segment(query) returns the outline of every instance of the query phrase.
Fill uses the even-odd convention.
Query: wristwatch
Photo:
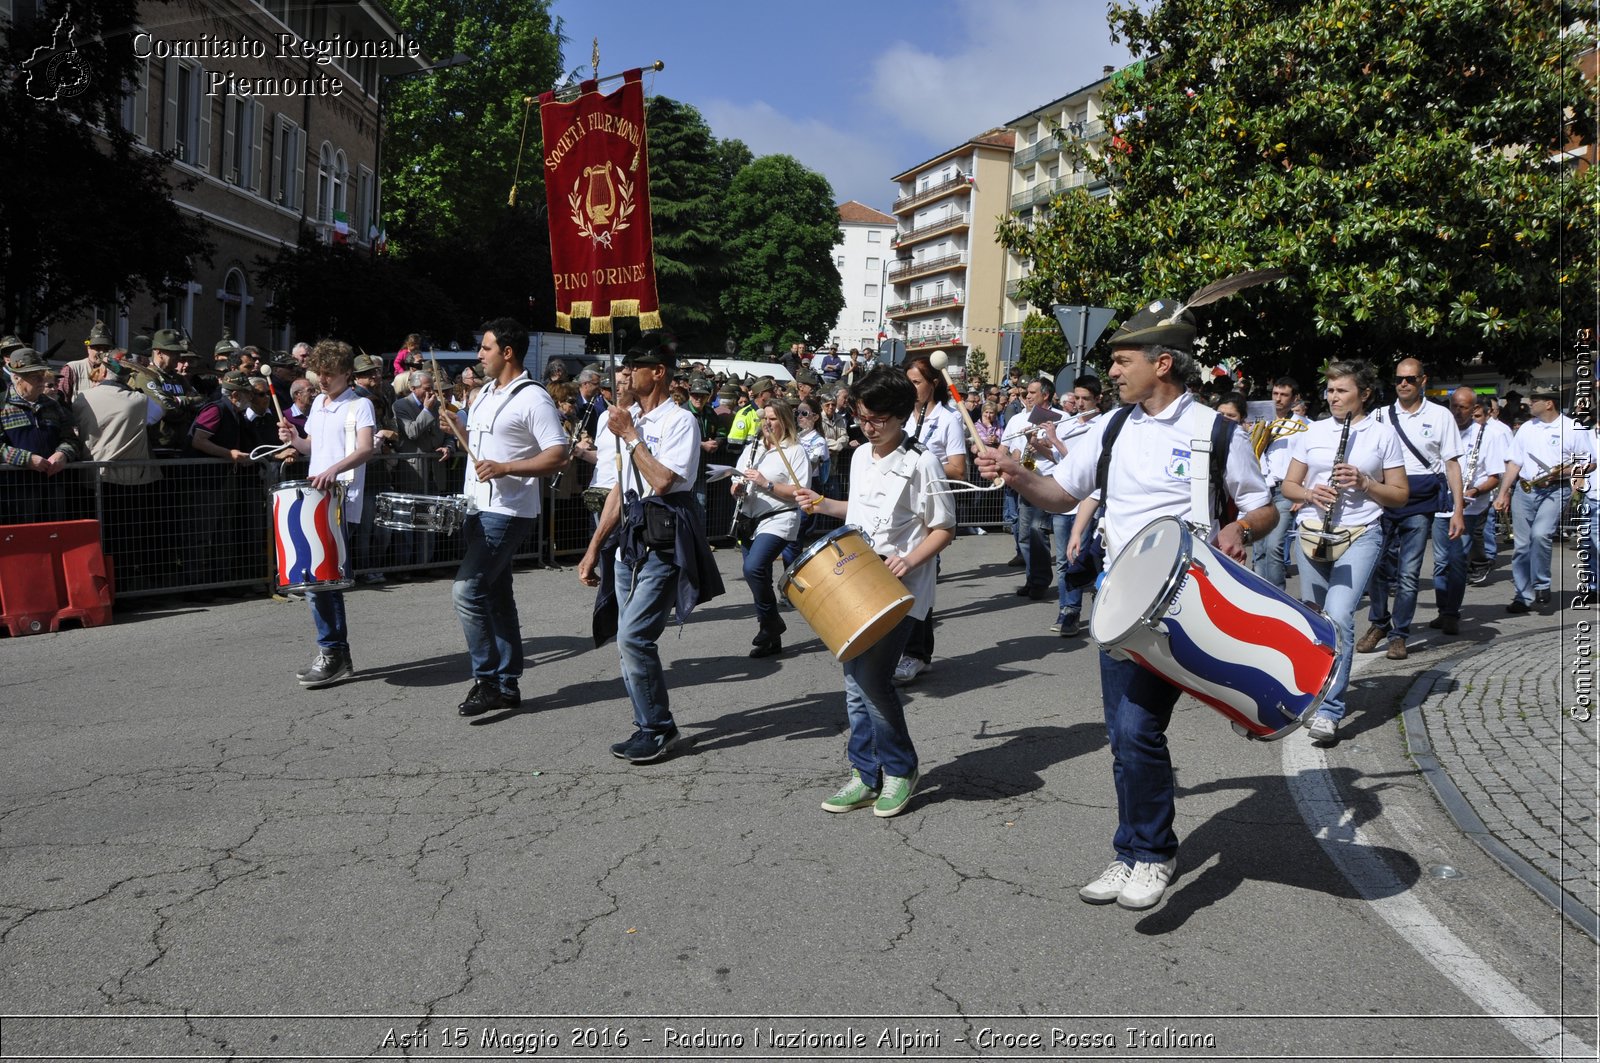
[[[1243,545],[1250,545],[1253,541],[1253,532],[1250,526],[1242,520],[1237,521],[1241,528],[1241,540]]]
[[[635,449],[643,443],[642,437],[637,437],[632,441],[628,442],[625,446],[625,450],[627,454],[631,455]]]

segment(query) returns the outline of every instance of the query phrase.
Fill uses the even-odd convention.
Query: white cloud
[[[931,139],[942,151],[1101,78],[1103,65],[1122,66],[1130,59],[1125,46],[1111,44],[1103,5],[1085,0],[957,0],[961,29],[947,35],[953,49],[945,53],[897,41],[876,61],[869,104],[881,111],[885,118]],[[909,158],[893,169],[897,171],[922,160]]]
[[[797,120],[781,113],[765,102],[738,103],[716,99],[699,106],[717,138],[742,140],[755,155],[788,154],[799,160],[802,164],[827,176],[837,201],[855,199],[886,211],[895,191],[888,179],[896,170],[893,146],[871,135],[841,129],[816,119]]]

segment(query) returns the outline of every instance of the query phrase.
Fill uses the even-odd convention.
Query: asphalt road
[[[1452,827],[1404,752],[1399,700],[1426,656],[1358,678],[1345,742],[1323,754],[1297,734],[1276,745],[1244,742],[1209,707],[1184,699],[1169,731],[1179,778],[1179,878],[1161,906],[1145,914],[1081,904],[1075,891],[1109,861],[1114,809],[1093,646],[1048,632],[1055,606],[1015,597],[1009,535],[962,538],[945,554],[936,667],[908,693],[925,778],[911,811],[894,820],[817,808],[847,774],[840,670],[794,612],[783,657],[747,660],[754,620],[732,552],[719,553],[730,592],[662,639],[677,719],[693,744],[674,759],[636,768],[607,753],[632,727],[613,645],[596,651],[587,636],[591,596],[570,568],[516,573],[529,662],[523,711],[465,721],[454,712],[469,677],[447,578],[350,593],[357,679],[325,691],[301,691],[292,675],[312,654],[306,607],[264,600],[152,604],[109,627],[0,641],[5,743],[0,775],[0,1056],[319,1058],[875,1058],[1595,1058],[1595,946]]]

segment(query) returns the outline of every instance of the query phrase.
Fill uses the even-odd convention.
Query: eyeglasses
[[[892,415],[877,415],[869,416],[857,410],[855,416],[859,424],[875,427],[883,427],[889,420],[893,419]]]
[[[1415,375],[1397,375],[1392,382],[1397,385],[1402,384],[1408,384],[1415,385],[1420,381],[1420,377]]]

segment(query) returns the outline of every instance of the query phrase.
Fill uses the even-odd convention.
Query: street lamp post
[[[424,75],[471,62],[473,57],[463,52],[459,52],[449,59],[417,70],[396,74],[379,74],[377,105],[374,174],[373,219],[362,219],[362,223],[371,225],[371,221],[381,217],[382,165],[382,150],[384,134],[384,117],[387,86],[391,80],[401,80]],[[372,242],[373,256],[377,255],[377,240]]]

